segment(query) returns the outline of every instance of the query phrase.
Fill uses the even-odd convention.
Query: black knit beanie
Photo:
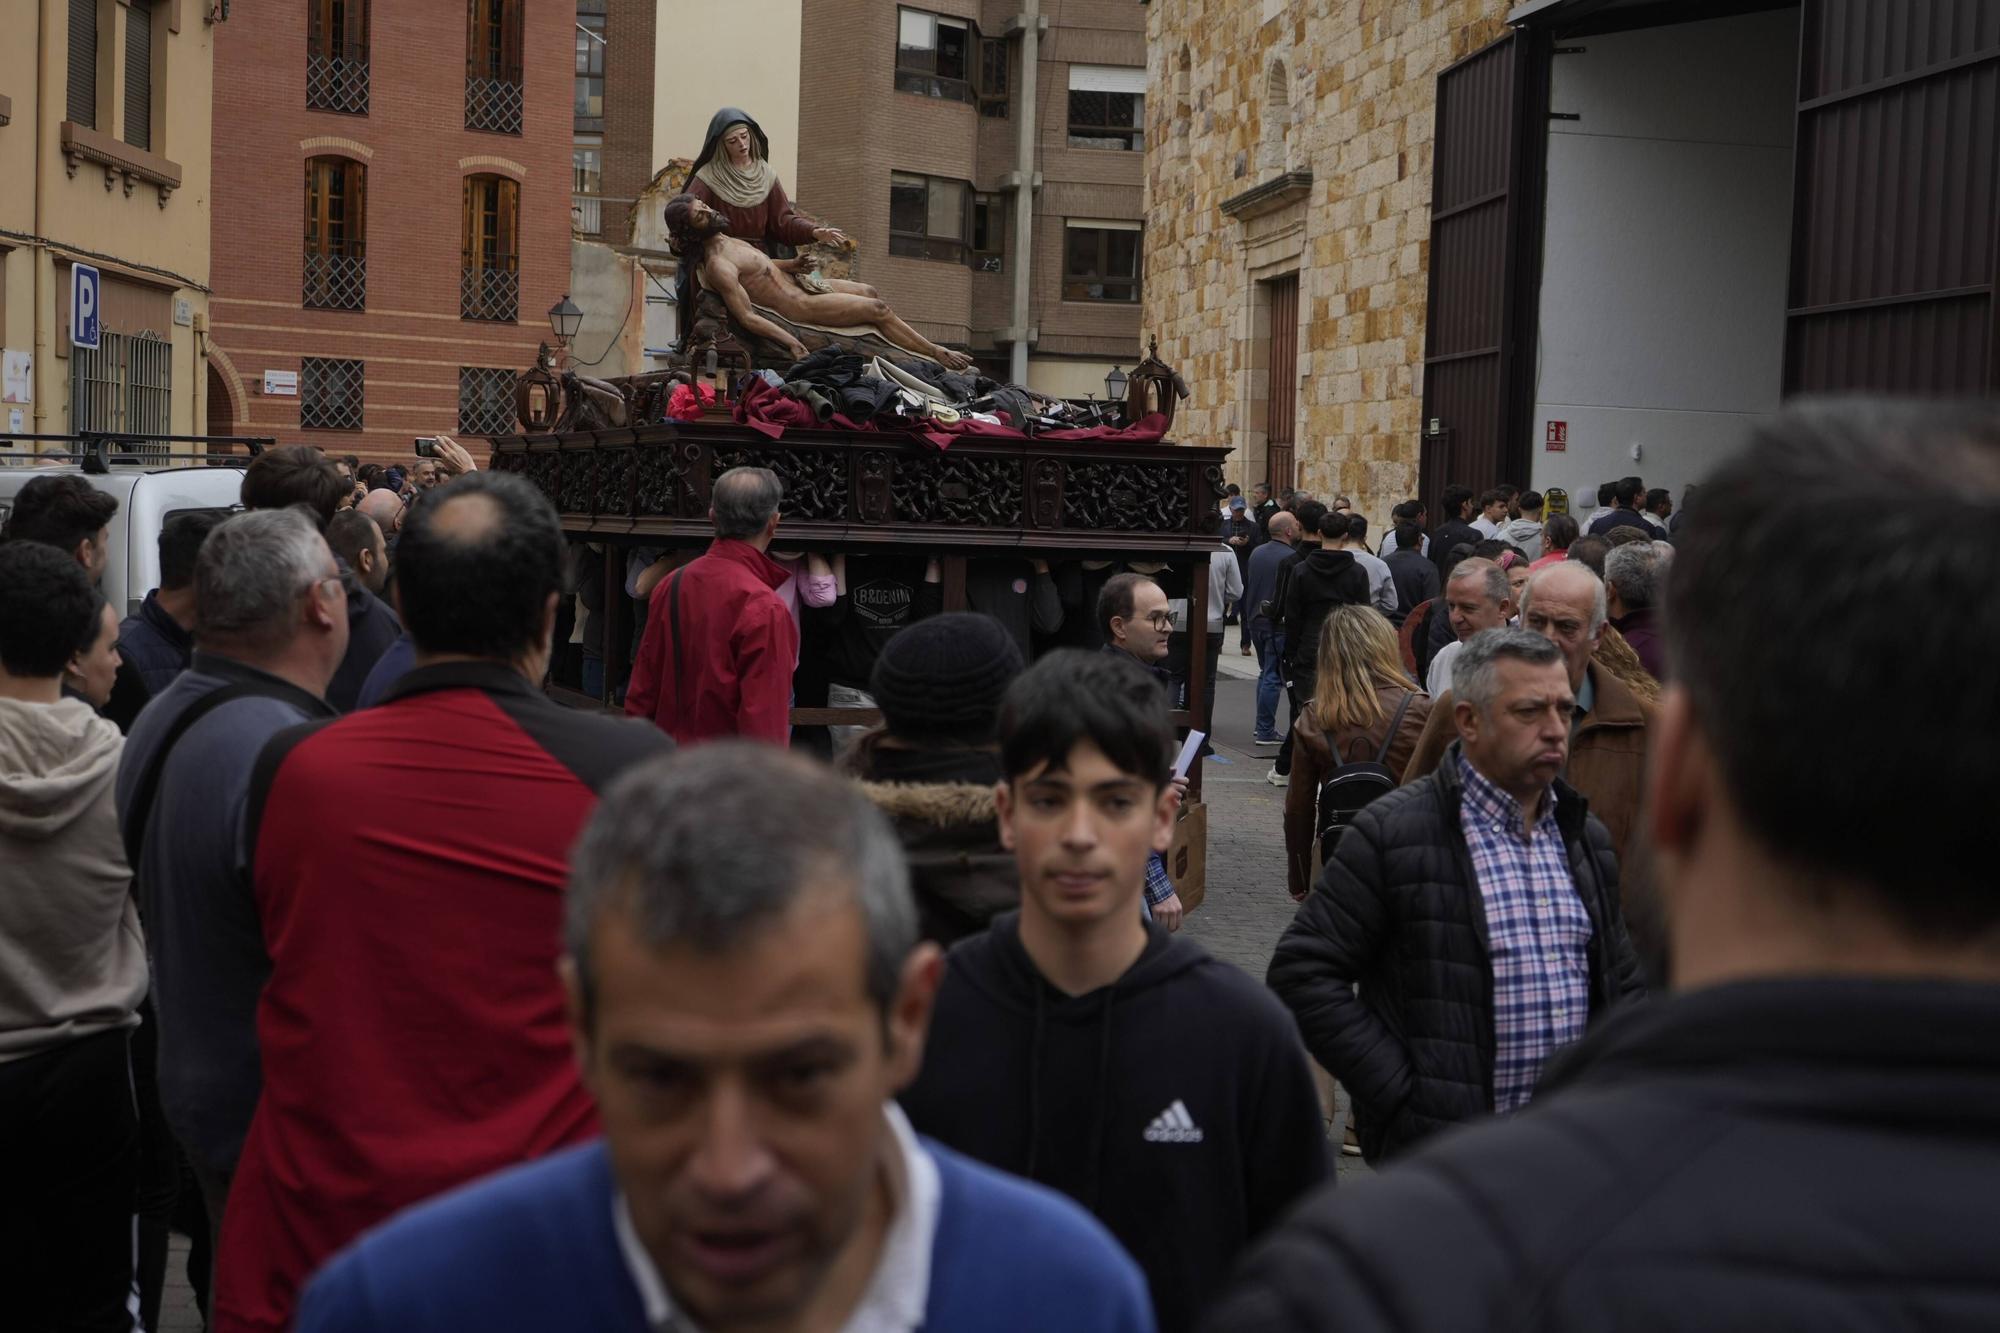
[[[948,613],[921,620],[895,634],[884,647],[873,670],[870,687],[891,734],[905,738],[944,737],[972,742],[991,739],[1003,693],[1024,667],[1019,648],[1007,630],[993,617],[975,613]]]

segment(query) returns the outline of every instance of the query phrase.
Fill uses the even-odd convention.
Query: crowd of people
[[[694,558],[578,544],[531,482],[479,469],[455,441],[420,479],[280,447],[247,468],[239,513],[180,514],[160,532],[161,584],[124,623],[96,589],[113,502],[68,474],[24,486],[0,539],[0,1243],[10,1328],[154,1328],[172,1228],[190,1234],[189,1277],[216,1330],[1240,1330],[1537,1327],[1989,1327],[2000,1320],[2000,1260],[1983,1217],[2000,1172],[2000,909],[1977,837],[1995,694],[1948,683],[2000,630],[1983,538],[2000,519],[2000,421],[1984,410],[1845,402],[1776,417],[1687,504],[1627,477],[1582,521],[1509,486],[1399,505],[1379,544],[1344,498],[1228,496],[1209,573],[1210,653],[1233,614],[1260,663],[1252,746],[1273,747],[1292,917],[1259,980],[1196,944],[1165,860],[1188,791],[1172,711],[1186,691],[1186,574],[1152,565],[995,565],[986,581],[1018,614],[946,611],[933,563],[781,552],[783,485],[754,466],[715,479],[711,544]],[[803,664],[818,651],[875,724],[832,735],[791,726]],[[1894,698],[1934,715],[1856,740],[1834,720]],[[621,586],[643,609],[627,663],[606,662]],[[625,713],[563,706],[547,687],[583,678]],[[1049,643],[1087,591],[1088,642]],[[1335,1189],[1342,1149],[1381,1170]],[[1864,529],[1895,558],[1852,556]],[[1219,874],[1216,892],[1278,893]]]

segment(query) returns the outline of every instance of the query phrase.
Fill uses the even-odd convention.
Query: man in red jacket
[[[710,514],[717,537],[707,553],[657,585],[650,598],[646,627],[626,698],[626,713],[651,718],[681,745],[732,735],[784,744],[788,741],[792,675],[798,652],[798,628],[775,590],[791,575],[765,554],[777,530],[783,487],[769,469],[742,466],[723,473],[713,485]]]

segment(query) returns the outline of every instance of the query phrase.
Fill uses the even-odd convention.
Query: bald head
[[[401,527],[406,507],[399,495],[387,488],[379,488],[368,492],[355,506],[356,510],[374,520],[385,535],[397,532]]]
[[[1573,691],[1581,689],[1590,658],[1598,644],[1607,613],[1605,585],[1587,565],[1574,561],[1560,561],[1534,573],[1522,593],[1520,613],[1521,627],[1553,641],[1564,655]]]
[[[1290,543],[1296,541],[1301,530],[1299,521],[1292,513],[1282,511],[1272,517],[1268,526],[1269,533],[1272,539]]]

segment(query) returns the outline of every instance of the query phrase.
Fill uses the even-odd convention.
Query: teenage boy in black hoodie
[[[1170,781],[1175,745],[1164,692],[1140,667],[1119,655],[1063,650],[1043,658],[1009,688],[999,716],[1002,780],[995,791],[1001,836],[1019,863],[1023,906],[952,950],[938,997],[922,1073],[902,1101],[916,1128],[962,1153],[1070,1194],[1102,1220],[1145,1270],[1162,1333],[1187,1329],[1225,1280],[1238,1253],[1329,1173],[1324,1123],[1294,1025],[1271,994],[1246,975],[1138,915],[1148,856],[1169,846],[1177,802]]]

